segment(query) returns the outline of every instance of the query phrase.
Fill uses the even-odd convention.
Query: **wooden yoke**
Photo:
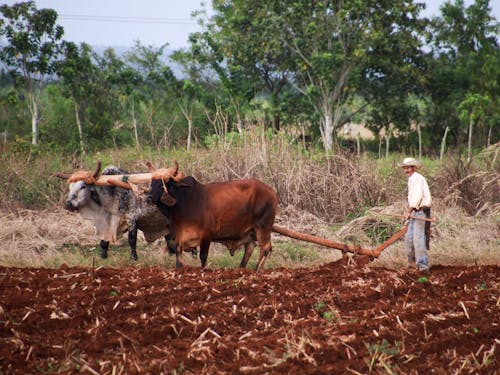
[[[99,161],[95,171],[77,171],[71,174],[65,173],[57,173],[53,175],[63,179],[67,179],[69,183],[79,181],[83,181],[87,184],[93,184],[99,186],[114,186],[130,190],[137,191],[135,184],[150,184],[152,179],[152,173],[141,173],[121,175],[98,175],[101,167],[101,162]]]
[[[116,186],[127,189],[132,190],[132,185],[139,184],[147,184],[151,183],[152,175],[151,173],[137,173],[139,174],[119,175],[103,175],[99,176],[99,178],[95,180],[95,185],[100,186]]]

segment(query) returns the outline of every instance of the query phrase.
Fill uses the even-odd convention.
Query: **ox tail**
[[[307,234],[302,233],[291,230],[277,225],[272,225],[272,231],[291,238],[303,241],[318,244],[327,247],[343,251],[362,255],[367,255],[373,257],[378,257],[379,254],[376,254],[373,250],[361,248],[362,247],[347,244],[339,243],[326,239]]]

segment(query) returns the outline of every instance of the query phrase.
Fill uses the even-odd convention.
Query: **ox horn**
[[[168,179],[173,178],[175,180],[177,180],[173,177],[177,176],[179,167],[178,161],[174,160],[174,167],[168,168],[161,168],[157,169],[153,166],[151,162],[147,161],[146,160],[146,165],[148,169],[152,174],[152,179],[155,180],[159,179],[170,180]]]
[[[174,161],[174,166],[172,176],[171,178],[176,182],[178,182],[182,179],[185,178],[185,174],[183,172],[179,172],[179,165],[177,161],[175,159]]]
[[[92,175],[92,178],[95,179],[98,177],[100,171],[102,166],[102,162],[100,160],[97,162],[97,166],[95,170]]]
[[[145,163],[148,170],[152,173],[154,173],[156,169],[152,164],[150,161],[146,161]]]
[[[69,184],[70,183],[78,181],[83,181],[87,184],[95,184],[97,178],[100,171],[102,165],[102,161],[98,161],[97,164],[95,171],[77,171],[70,175],[68,179]]]
[[[68,179],[72,176],[71,175],[70,173],[63,173],[57,172],[59,173],[55,173],[50,176],[53,177],[57,177],[63,179]]]
[[[174,168],[172,174],[172,176],[176,176],[178,172],[179,168],[179,165],[177,161],[175,159],[174,161]]]

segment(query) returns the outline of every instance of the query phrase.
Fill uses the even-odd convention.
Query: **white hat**
[[[404,159],[403,162],[398,164],[398,166],[402,167],[413,166],[417,168],[421,168],[422,166],[422,162],[413,158],[409,157],[408,157]]]

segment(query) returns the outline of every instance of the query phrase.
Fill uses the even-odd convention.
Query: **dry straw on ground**
[[[99,245],[92,224],[78,215],[60,209],[39,211],[23,210],[15,212],[2,212],[0,222],[0,265],[11,266],[48,266],[60,264],[61,257],[66,263],[75,264],[82,262],[82,258],[68,251],[69,247],[80,248]],[[478,217],[470,217],[462,209],[441,207],[438,202],[432,214],[439,221],[433,225],[430,257],[433,264],[463,265],[470,264],[500,264],[500,227],[497,215]],[[338,225],[335,231],[330,224],[310,213],[290,206],[280,209],[276,222],[294,230],[342,242],[354,243],[373,249],[385,239],[381,236],[377,237],[374,233],[381,233],[388,235],[395,233],[401,225],[401,219],[392,216],[401,212],[405,202],[401,201],[392,206],[372,208],[363,215],[349,222]],[[398,241],[383,252],[380,258],[371,265],[398,268],[406,265],[403,241]],[[317,251],[322,254],[324,248],[293,240],[283,236],[273,235],[274,244],[287,242],[306,247],[308,251]],[[161,255],[163,247],[161,240],[151,245],[144,245]],[[316,261],[320,262],[332,261],[332,255],[320,255]],[[228,253],[225,249],[221,249],[214,245],[211,255]],[[336,250],[328,250],[325,254],[338,254]],[[125,236],[122,241],[124,247],[128,247]],[[140,237],[140,243],[144,244],[144,240]],[[193,264],[198,264],[194,259]]]
[[[0,222],[0,251],[1,257],[0,264],[7,265],[31,265],[36,266],[42,264],[41,259],[58,256],[58,249],[67,244],[91,245],[96,243],[95,231],[91,223],[82,219],[77,215],[61,210],[20,210],[16,212],[2,212]]]

